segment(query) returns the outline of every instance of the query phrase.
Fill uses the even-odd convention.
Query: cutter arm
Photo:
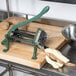
[[[48,6],[47,6],[44,8],[43,9],[39,14],[32,18],[23,22],[18,24],[14,26],[9,30],[7,34],[9,35],[18,28],[28,24],[29,23],[38,19],[47,12],[48,12],[48,11],[50,7]]]

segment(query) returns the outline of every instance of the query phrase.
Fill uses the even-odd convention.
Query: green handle
[[[44,7],[42,11],[39,13],[42,14],[40,17],[47,12],[48,12],[50,7],[49,6],[45,6],[47,7]]]
[[[13,31],[17,29],[17,28],[25,25],[29,23],[38,19],[44,14],[47,12],[48,12],[48,11],[50,7],[48,6],[44,7],[43,9],[39,14],[32,18],[23,22],[18,24],[14,26],[8,31],[7,36],[11,36],[10,35],[12,32]]]

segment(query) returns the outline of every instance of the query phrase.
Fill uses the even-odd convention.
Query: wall
[[[41,9],[47,5],[51,6],[50,7],[50,9],[48,13],[43,16],[45,18],[53,19],[58,20],[71,21],[76,23],[76,4],[72,5],[73,4],[58,3],[54,2],[47,2],[46,0],[46,2],[39,0],[9,0],[10,2],[10,10],[14,12],[24,13],[25,14],[30,14],[35,15],[41,11]],[[0,9],[2,10],[6,10],[6,6],[5,1],[7,0],[0,0],[1,5],[0,3]]]

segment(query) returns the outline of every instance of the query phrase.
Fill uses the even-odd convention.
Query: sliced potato
[[[65,64],[69,62],[70,60],[66,57],[63,55],[62,54],[62,53],[57,50],[52,49],[49,48],[45,49],[45,52],[49,53],[55,56],[53,57],[56,58],[57,61],[57,59]]]
[[[64,65],[60,63],[59,63],[55,61],[54,61],[46,55],[46,59],[47,63],[51,64],[53,68],[58,69]]]

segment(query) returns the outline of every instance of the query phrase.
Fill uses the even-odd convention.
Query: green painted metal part
[[[48,12],[48,11],[50,7],[48,6],[47,6],[44,8],[43,9],[39,14],[32,18],[23,22],[16,25],[11,28],[5,36],[5,38],[1,43],[1,44],[7,46],[5,47],[7,48],[2,51],[7,52],[9,49],[10,43],[9,45],[10,40],[9,37],[11,37],[12,33],[17,29],[20,27],[21,27],[28,24],[29,23],[38,19],[47,12]],[[32,59],[36,59],[37,46],[35,44],[34,49],[34,54],[32,58]],[[25,40],[31,42],[33,40]]]
[[[36,56],[37,52],[37,46],[35,44],[34,48],[34,52],[32,58],[33,59],[35,59],[33,60],[37,59],[37,54]]]

